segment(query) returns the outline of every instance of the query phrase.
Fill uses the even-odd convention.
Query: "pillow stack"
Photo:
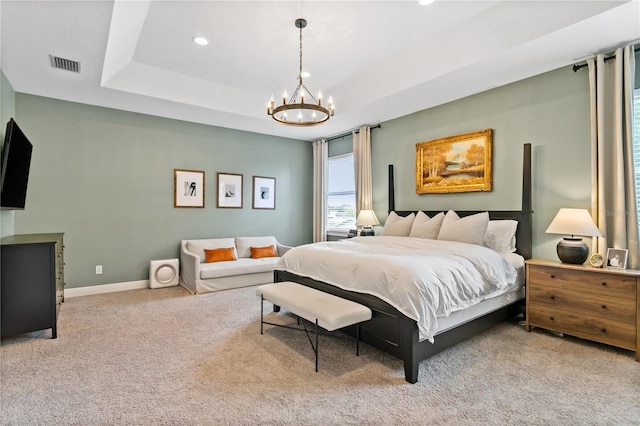
[[[414,212],[405,217],[401,217],[394,212],[391,212],[388,217],[385,223],[381,236],[409,236],[415,216]]]
[[[484,245],[484,236],[488,225],[489,219],[488,211],[460,218],[453,210],[449,210],[445,216],[437,238],[439,240],[444,240],[462,242],[471,244]]]
[[[405,218],[392,211],[385,222],[381,236],[405,236],[421,238],[454,241],[484,246],[502,253],[511,253],[516,251],[516,231],[518,222],[514,220],[490,220],[488,212],[483,212],[467,216],[461,218],[455,211],[449,210],[446,214],[441,212],[431,217],[421,211],[416,214],[412,213]]]

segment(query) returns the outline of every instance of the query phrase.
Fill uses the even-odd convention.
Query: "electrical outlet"
[[[102,265],[96,265],[95,269],[95,273],[98,274],[102,274]]]

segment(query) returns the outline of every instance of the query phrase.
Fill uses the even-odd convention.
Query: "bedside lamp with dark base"
[[[360,236],[374,236],[375,234],[372,226],[380,224],[373,210],[361,210],[357,217],[356,226],[363,226],[360,232]]]
[[[574,264],[582,264],[586,262],[589,256],[589,249],[585,242],[579,237],[575,237],[576,235],[583,236],[592,236],[601,237],[602,235],[590,215],[586,209],[579,209],[561,208],[545,232],[558,234],[571,235],[571,237],[565,237],[557,244],[557,253],[558,257],[563,263]]]
[[[565,237],[557,244],[557,254],[559,259],[564,263],[577,264],[584,264],[589,256],[589,249],[585,242],[581,238],[569,237]]]

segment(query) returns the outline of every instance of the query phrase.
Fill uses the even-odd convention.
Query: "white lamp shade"
[[[584,209],[561,208],[547,229],[545,233],[561,234],[565,235],[590,236],[601,237],[602,235],[588,211]]]
[[[373,210],[361,210],[357,218],[356,225],[359,226],[368,226],[379,225],[379,222]]]

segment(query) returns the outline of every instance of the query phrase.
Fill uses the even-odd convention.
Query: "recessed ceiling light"
[[[423,6],[425,6],[433,3],[436,0],[418,0],[418,3]]]
[[[201,46],[205,46],[209,44],[209,40],[202,36],[194,36],[192,39],[195,43]]]

